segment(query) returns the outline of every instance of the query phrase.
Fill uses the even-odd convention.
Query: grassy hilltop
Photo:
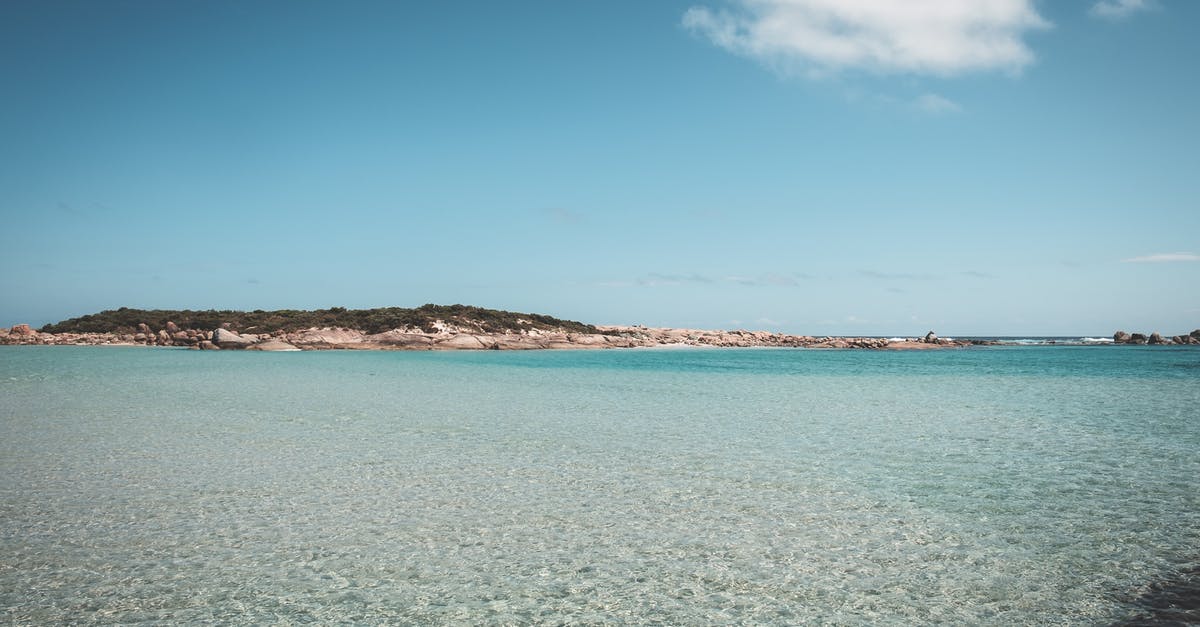
[[[182,329],[212,330],[224,325],[238,332],[268,333],[280,330],[293,331],[316,327],[343,327],[370,333],[378,333],[398,328],[420,328],[431,333],[437,320],[487,333],[501,333],[507,330],[533,329],[544,330],[560,330],[577,333],[600,333],[593,325],[538,314],[518,313],[457,304],[453,305],[428,304],[415,308],[393,307],[355,310],[341,307],[313,310],[238,311],[234,310],[152,310],[125,308],[104,311],[45,325],[39,331],[49,333],[133,333],[142,322],[154,329],[166,328],[168,320]]]

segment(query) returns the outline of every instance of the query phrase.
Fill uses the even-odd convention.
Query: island
[[[313,310],[152,310],[121,308],[73,318],[34,329],[24,323],[0,331],[0,345],[138,345],[213,350],[295,351],[300,350],[508,350],[637,348],[686,346],[707,347],[775,347],[825,349],[920,350],[998,344],[989,340],[940,338],[932,331],[921,337],[899,338],[794,335],[767,331],[658,328],[635,325],[595,325],[538,314],[520,313],[471,306],[427,304],[416,308],[349,309],[341,307]],[[1115,344],[1200,344],[1200,329],[1189,334],[1165,338],[1156,333],[1148,336],[1120,331],[1113,335]]]
[[[511,312],[464,305],[425,305],[415,308],[348,309],[341,307],[313,310],[152,310],[124,308],[99,312],[35,328],[20,323],[10,329],[0,328],[0,344],[55,345],[137,345],[179,347],[201,350],[254,350],[277,351],[346,349],[357,350],[514,350],[691,346],[708,347],[780,347],[846,349],[920,349],[965,347],[976,342],[939,338],[931,332],[920,338],[841,337],[796,335],[764,331],[657,328],[635,325],[594,325],[537,314]]]

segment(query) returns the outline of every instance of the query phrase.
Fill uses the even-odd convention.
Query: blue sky
[[[0,2],[0,324],[43,323],[114,307],[271,309],[464,303],[606,323],[765,329],[816,334],[1108,334],[1117,329],[1176,333],[1200,327],[1200,37],[1200,3],[1162,0],[1077,1],[693,0],[682,2],[396,2],[40,1]]]

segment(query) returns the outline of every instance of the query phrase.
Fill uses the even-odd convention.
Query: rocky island
[[[461,305],[425,305],[414,309],[392,308],[353,310],[338,307],[322,310],[234,311],[148,310],[120,308],[49,324],[36,331],[27,324],[0,330],[0,344],[73,345],[138,345],[183,347],[199,350],[251,350],[274,351],[343,349],[364,350],[512,350],[686,346],[715,347],[768,347],[912,350],[969,346],[978,342],[940,338],[931,332],[920,338],[841,337],[794,335],[763,331],[656,328],[641,326],[598,326],[536,314],[515,313]]]

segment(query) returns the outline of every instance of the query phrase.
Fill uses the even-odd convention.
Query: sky
[[[1111,335],[1116,329],[1177,334],[1200,326],[1200,3],[1184,0],[721,0],[472,2],[7,0],[0,9],[0,326],[46,323],[117,307],[206,309],[353,308],[463,303],[606,324],[759,329],[819,335]]]

